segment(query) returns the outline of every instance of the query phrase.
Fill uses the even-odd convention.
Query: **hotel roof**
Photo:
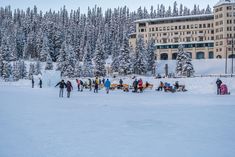
[[[191,15],[185,16],[169,17],[160,18],[148,19],[136,20],[135,23],[151,22],[164,21],[179,20],[181,20],[186,19],[184,20],[190,19],[194,19],[209,18],[214,18],[214,15],[212,14],[204,14],[200,15]]]
[[[235,0],[221,0],[217,3],[216,4],[214,7],[219,7],[217,6],[224,5],[235,4]]]

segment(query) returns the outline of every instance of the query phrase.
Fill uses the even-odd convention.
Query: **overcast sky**
[[[0,6],[5,7],[3,6],[11,5],[12,9],[18,8],[22,9],[26,9],[27,7],[31,7],[35,5],[37,6],[39,10],[47,11],[51,8],[53,10],[58,10],[64,5],[65,5],[67,9],[77,9],[79,6],[81,9],[81,11],[86,13],[88,6],[92,7],[97,4],[97,6],[100,6],[105,9],[108,8],[114,8],[119,6],[123,6],[127,5],[130,9],[131,11],[136,10],[139,6],[143,7],[145,6],[149,11],[149,9],[151,5],[155,6],[155,8],[157,8],[157,4],[164,4],[165,6],[169,6],[169,5],[173,6],[173,2],[176,0],[161,0],[163,1],[157,0],[0,0]],[[212,8],[214,4],[220,0],[177,0],[178,5],[179,4],[181,3],[189,8],[193,8],[194,3],[195,4],[199,4],[201,9],[202,8],[206,8],[207,4],[209,4]]]

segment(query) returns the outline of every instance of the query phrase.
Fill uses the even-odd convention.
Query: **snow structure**
[[[192,63],[191,64],[191,59],[189,53],[185,52],[184,49],[183,45],[179,45],[177,56],[176,60],[177,60],[176,72],[177,76],[179,76],[192,77],[194,73],[194,69]]]

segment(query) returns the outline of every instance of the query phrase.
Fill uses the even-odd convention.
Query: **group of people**
[[[107,95],[108,94],[110,89],[111,83],[109,80],[109,79],[104,80],[100,81],[97,76],[93,82],[89,77],[88,82],[89,83],[85,82],[81,81],[83,80],[76,79],[76,83],[77,85],[78,91],[82,92],[84,88],[86,88],[90,89],[90,91],[92,90],[92,86],[94,86],[94,93],[98,93],[99,87],[101,84],[102,82],[106,90]],[[73,89],[72,83],[69,81],[68,80],[65,84],[65,82],[66,81],[62,80],[56,84],[55,87],[59,86],[60,90],[59,91],[59,97],[63,97],[64,89],[66,88],[67,93],[67,97],[70,98],[70,94]]]
[[[156,90],[156,91],[160,91],[164,90],[166,92],[173,92],[180,91],[184,92],[188,90],[185,89],[185,85],[180,85],[178,81],[176,81],[172,86],[170,83],[166,82],[164,83],[161,81],[157,89]]]
[[[133,92],[135,93],[138,92],[138,88],[141,93],[143,92],[143,82],[141,78],[139,80],[135,79],[133,83],[133,88],[134,88]]]
[[[89,77],[88,81],[84,81],[84,83],[82,80],[76,79],[76,82],[78,91],[82,92],[84,88],[89,89],[91,92],[93,86],[94,88],[94,93],[98,93],[98,91],[101,85],[104,86],[107,94],[109,93],[111,85],[111,83],[109,79],[102,79],[102,80],[97,77],[93,80],[92,81]],[[164,83],[161,81],[156,91],[162,91],[164,90],[166,92],[187,91],[185,88],[185,85],[180,85],[178,81],[176,81],[172,86],[170,83],[166,82]],[[64,89],[66,88],[68,99],[70,96],[70,94],[73,89],[72,83],[70,81],[64,82],[66,81],[62,80],[56,84],[55,87],[59,86],[60,90],[59,93],[59,97],[63,97]],[[217,88],[217,94],[220,95],[230,94],[228,91],[227,87],[226,85],[222,83],[222,81],[218,78],[216,82]],[[138,91],[143,92],[143,82],[141,78],[138,80],[135,78],[132,85],[133,85],[133,91],[131,92],[137,93]],[[118,88],[121,89],[122,89],[123,85],[123,80],[121,79],[120,78]],[[43,79],[39,78],[39,87],[42,88],[42,80]],[[34,78],[32,78],[32,88],[34,88],[34,84],[35,84]],[[147,81],[145,86],[147,87],[149,84]]]
[[[38,83],[40,89],[41,87],[42,89],[42,80],[43,79],[39,78],[39,85]],[[33,76],[31,82],[32,80],[32,88],[34,88],[34,86],[35,82]]]

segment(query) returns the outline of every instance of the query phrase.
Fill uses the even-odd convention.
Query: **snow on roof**
[[[184,44],[182,45],[187,44],[196,44],[209,43],[214,43],[214,41],[210,40],[206,40],[208,41],[201,41],[187,42],[173,43],[156,43],[155,46],[169,45],[179,45]]]
[[[161,21],[164,20],[164,21],[169,20],[186,19],[190,19],[188,18],[193,19],[195,19],[203,17],[213,18],[215,16],[212,14],[204,14],[200,15],[192,15],[184,16],[170,17],[159,18],[149,19],[145,19],[133,21],[136,23],[147,22]]]
[[[221,0],[217,3],[216,4],[214,7],[221,6],[219,5],[231,4],[235,4],[235,0]]]

